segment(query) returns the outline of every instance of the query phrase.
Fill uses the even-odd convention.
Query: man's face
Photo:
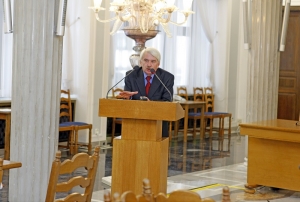
[[[159,65],[159,63],[157,59],[149,53],[145,53],[143,57],[140,62],[141,65],[144,72],[149,76],[152,74],[150,70],[152,68],[156,71],[158,69]]]

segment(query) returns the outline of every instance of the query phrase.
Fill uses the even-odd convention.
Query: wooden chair
[[[196,135],[197,129],[196,131],[197,124],[197,120],[199,120],[200,119],[196,116],[200,116],[201,115],[201,111],[200,113],[199,109],[194,109],[194,112],[189,112],[189,114],[188,118],[193,120],[193,130],[192,128],[193,138],[197,137],[196,136]],[[193,93],[194,101],[204,101],[205,99],[204,91],[202,87],[194,87],[193,89]],[[200,131],[199,129],[198,131]]]
[[[212,136],[213,131],[217,131],[219,134],[218,139],[219,137],[219,150],[223,151],[223,143],[225,131],[227,131],[228,138],[230,139],[231,133],[231,122],[232,114],[227,112],[216,112],[214,109],[214,98],[213,89],[210,87],[206,87],[208,88],[204,88],[206,103],[206,109],[205,118],[209,120],[209,125],[207,129],[205,130],[209,132],[210,139]],[[213,128],[213,120],[216,118],[220,119],[219,120],[219,127],[217,128]],[[228,128],[225,128],[225,118],[228,118],[228,122],[229,124]]]
[[[111,145],[113,145],[113,140],[115,136],[115,132],[116,124],[122,125],[120,124],[122,124],[122,118],[113,117],[112,120],[112,134],[111,141]],[[118,98],[119,93],[123,91],[123,89],[119,88],[115,88],[117,89],[112,89],[112,98]]]
[[[57,151],[55,160],[53,161],[48,185],[47,193],[45,201],[50,202],[74,201],[81,202],[90,202],[92,197],[93,189],[95,181],[98,164],[100,147],[98,145],[95,149],[94,153],[91,157],[86,153],[79,153],[74,155],[72,159],[68,159],[61,163],[61,151]],[[73,175],[75,170],[79,168],[87,170],[87,174],[80,176],[72,176],[70,180],[65,177],[66,174]],[[81,186],[83,189],[83,193],[70,192],[75,186]],[[65,192],[68,194],[65,198],[59,199],[55,199],[58,192]],[[63,179],[67,179],[63,181],[59,180],[59,175],[64,175]]]
[[[61,147],[68,148],[71,154],[73,154],[74,146],[74,126],[69,124],[69,122],[72,122],[72,118],[71,101],[66,97],[61,97],[60,102],[60,109],[59,128],[59,132],[68,132],[68,140],[67,145],[64,145],[60,144],[57,146]],[[61,93],[67,94],[67,91],[65,91],[61,90]],[[67,133],[62,133],[65,134]]]
[[[222,120],[223,116],[221,113],[217,112],[214,111],[214,104],[213,95],[209,94],[205,94],[206,106],[206,111],[204,115],[206,121],[204,122],[208,124],[209,125],[205,125],[205,131],[209,133],[209,137],[212,138],[213,131],[215,131],[219,133],[219,135],[221,135],[223,131],[222,124]],[[219,119],[219,127],[214,128],[213,124],[214,120],[215,119]]]
[[[188,100],[188,97],[187,88],[183,86],[179,86],[178,88],[177,86],[177,95],[185,99],[186,100]],[[169,124],[169,139],[171,142],[172,138],[172,123],[174,122],[170,121]],[[174,131],[177,131],[177,132],[174,132],[174,136],[177,136],[178,130],[178,129]],[[174,127],[179,124],[174,124],[175,125]],[[176,122],[178,123],[178,121]]]
[[[205,96],[203,95],[205,95],[203,87],[194,87],[193,90],[193,94],[194,100],[193,98],[194,102],[196,100],[201,101],[205,101]]]
[[[178,86],[177,89],[177,95],[185,99],[186,100],[188,100],[188,96],[187,89],[185,86]],[[178,128],[174,130],[174,136],[177,136],[178,134],[179,128],[178,130],[179,126],[179,120],[177,120],[174,125],[175,125],[174,128],[177,125],[178,127]],[[172,128],[171,125],[172,127],[172,122],[170,122],[170,126],[169,129],[170,135],[171,133]],[[171,135],[168,136],[170,136],[170,140],[171,139]],[[177,121],[177,124],[176,123]]]
[[[104,195],[104,201],[107,202],[148,202],[186,202],[184,201],[193,202],[214,202],[216,201],[210,198],[206,198],[202,199],[199,194],[196,193],[190,190],[177,190],[170,193],[168,197],[165,193],[159,193],[155,196],[151,191],[151,189],[150,184],[148,179],[144,179],[143,182],[143,193],[140,195],[135,195],[133,192],[129,191],[124,192],[121,196],[118,194],[114,194],[113,198],[108,191]],[[226,194],[229,194],[229,192],[226,192]],[[226,202],[230,202],[228,201],[223,201]],[[225,190],[229,191],[229,189]],[[227,196],[228,199],[228,195],[225,196]],[[224,193],[224,188],[223,191]]]
[[[70,133],[69,140],[68,144],[70,145],[70,153],[75,155],[78,151],[78,146],[86,146],[88,149],[88,153],[90,154],[92,146],[91,144],[92,132],[92,124],[90,124],[83,122],[76,122],[72,120],[72,108],[70,94],[70,90],[68,89],[67,91],[63,90],[61,90],[61,95],[60,116],[60,120],[64,119],[66,120],[59,124],[59,131],[71,131]],[[78,142],[78,130],[88,129],[89,130],[88,135],[88,144]]]
[[[187,88],[183,86],[179,86],[178,88],[177,86],[177,95],[178,95],[186,99],[187,101],[188,99],[188,97]]]

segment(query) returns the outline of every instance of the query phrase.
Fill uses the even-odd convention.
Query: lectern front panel
[[[156,141],[161,139],[162,137],[162,121],[147,120],[133,119],[123,119],[122,122],[122,130],[121,135],[122,133],[122,139],[137,140]]]

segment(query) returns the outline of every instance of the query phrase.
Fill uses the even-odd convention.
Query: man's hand
[[[128,99],[132,96],[139,93],[138,92],[138,91],[133,92],[127,91],[122,91],[121,93],[120,91],[118,98],[127,99]]]

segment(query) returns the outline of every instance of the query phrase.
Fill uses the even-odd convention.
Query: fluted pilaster
[[[55,28],[58,9],[58,0],[53,1],[45,0],[28,0],[24,1],[14,1],[14,13],[13,62],[12,109],[11,140],[11,160],[22,162],[22,167],[17,169],[10,170],[9,193],[9,201],[15,202],[26,201],[44,201],[50,172],[50,167],[51,163],[54,159],[54,154],[57,149],[58,139],[58,130],[59,104],[61,77],[62,49],[62,37],[57,37],[54,32]]]
[[[249,52],[248,77],[248,81],[247,85],[248,89],[247,102],[247,122],[250,122],[277,118],[278,89],[279,71],[279,63],[280,55],[278,51],[279,42],[282,6],[280,0],[252,0],[252,27],[251,38],[252,44]]]

